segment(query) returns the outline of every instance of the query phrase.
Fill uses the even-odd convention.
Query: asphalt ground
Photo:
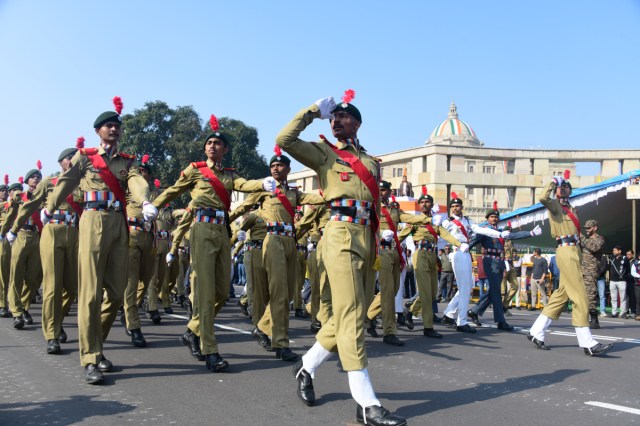
[[[105,356],[116,365],[101,386],[86,385],[79,362],[75,309],[65,320],[64,326],[70,338],[59,355],[48,355],[40,326],[40,305],[32,306],[34,325],[15,331],[11,319],[0,319],[0,425],[63,425],[80,424],[103,425],[143,424],[214,425],[354,425],[356,405],[349,392],[347,375],[342,371],[336,355],[316,372],[314,383],[317,401],[315,406],[307,407],[298,400],[290,363],[276,359],[273,353],[266,352],[250,337],[251,325],[232,298],[218,316],[216,332],[221,355],[232,364],[228,372],[213,374],[191,356],[178,339],[187,326],[184,309],[174,307],[175,315],[164,315],[161,324],[155,325],[145,318],[141,327],[148,343],[147,348],[134,348],[120,323],[116,322],[105,345]],[[403,348],[385,345],[380,338],[367,337],[370,376],[377,394],[383,405],[395,413],[406,417],[410,425],[623,425],[640,423],[640,334],[640,320],[601,319],[602,329],[593,331],[599,341],[616,344],[606,357],[587,357],[579,347],[567,313],[555,323],[545,341],[551,351],[536,350],[525,337],[538,312],[514,311],[508,322],[517,327],[515,332],[498,331],[491,322],[492,314],[488,309],[476,334],[462,333],[436,324],[444,339],[423,338],[420,320],[413,332],[399,327],[398,337],[407,343]],[[291,349],[302,354],[316,341],[308,329],[309,321],[291,315]]]

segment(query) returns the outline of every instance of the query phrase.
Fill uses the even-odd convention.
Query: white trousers
[[[472,287],[474,282],[471,255],[467,252],[463,252],[458,250],[453,254],[452,265],[458,290],[456,294],[445,309],[444,314],[452,319],[457,316],[456,322],[458,326],[462,326],[468,323],[467,319],[467,315]]]

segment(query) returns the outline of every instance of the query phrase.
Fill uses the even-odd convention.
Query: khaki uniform
[[[405,227],[400,233],[398,238],[402,241],[411,235],[416,245],[416,249],[412,257],[418,290],[420,297],[416,299],[412,308],[412,312],[417,313],[420,308],[425,329],[433,329],[433,309],[432,302],[436,296],[438,285],[438,270],[436,257],[437,245],[437,241],[425,225],[413,225]],[[431,225],[438,236],[445,239],[449,243],[457,247],[462,244],[443,227]],[[426,248],[419,248],[424,245]]]
[[[597,281],[599,273],[599,267],[605,243],[605,239],[601,235],[595,234],[587,238],[585,237],[581,238],[582,252],[582,273],[586,291],[589,312],[596,313],[599,309],[599,296],[597,288]]]
[[[186,191],[190,191],[191,199],[190,207],[195,215],[195,221],[191,227],[189,239],[191,244],[193,274],[192,291],[194,315],[188,325],[189,329],[200,337],[202,355],[218,353],[214,330],[215,306],[224,303],[228,294],[230,278],[231,260],[230,236],[226,225],[227,215],[226,208],[207,179],[198,169],[203,163],[193,163],[184,170],[176,183],[168,188],[152,202],[158,208],[170,202]],[[262,181],[248,181],[238,176],[234,171],[216,166],[211,160],[207,160],[206,164],[222,183],[229,193],[234,190],[249,192],[262,190]]]
[[[325,227],[321,248],[332,297],[331,301],[333,314],[316,335],[317,341],[328,351],[338,352],[344,371],[354,371],[366,368],[368,363],[365,346],[364,325],[364,314],[373,296],[375,249],[375,237],[369,225],[334,220],[330,220]],[[357,177],[352,168],[343,164],[341,158],[323,141],[316,143],[304,142],[297,137],[315,118],[321,117],[317,105],[313,105],[298,112],[294,118],[278,135],[276,143],[294,158],[317,173],[320,186],[323,190],[324,199],[328,201],[347,199],[354,199],[371,203],[375,200],[366,185]],[[361,147],[337,141],[337,149],[346,150],[356,156],[373,175],[377,183],[379,179],[378,160],[368,155]],[[379,211],[379,205],[374,207]]]
[[[585,287],[581,269],[582,253],[579,246],[558,246],[556,253],[556,259],[558,267],[561,273],[559,287],[552,295],[548,303],[541,313],[552,320],[557,320],[569,299],[573,301],[572,322],[573,327],[588,327],[588,305]],[[552,199],[550,195],[556,191],[556,183],[552,181],[547,186],[539,201],[548,209],[549,220],[552,237],[556,238],[564,236],[579,235],[580,231],[574,224],[568,215],[564,212],[558,199]],[[575,214],[575,209],[571,206],[567,207]]]
[[[98,364],[102,358],[103,343],[107,337],[118,310],[122,304],[127,281],[128,259],[128,238],[125,218],[117,201],[106,201],[102,202],[85,202],[85,210],[80,219],[79,229],[78,286],[78,327],[81,365]],[[78,185],[85,195],[85,200],[91,200],[91,194],[110,193],[111,191],[85,154],[85,150],[79,150],[72,159],[70,169],[60,176],[57,185],[47,200],[47,210],[52,213]],[[108,154],[101,145],[97,150],[111,172],[118,180],[122,188],[129,191],[131,198],[141,205],[149,196],[148,184],[140,174],[132,156],[115,152]]]
[[[378,274],[378,280],[380,287],[380,291],[375,297],[367,312],[367,318],[371,320],[376,318],[379,313],[382,313],[382,322],[384,335],[395,335],[397,331],[396,315],[395,308],[395,297],[400,287],[400,281],[401,267],[400,256],[395,246],[395,240],[388,244],[381,240],[379,249],[380,262],[380,266]],[[431,217],[423,214],[420,215],[408,214],[398,208],[393,208],[385,204],[396,230],[400,222],[415,225],[423,224],[431,222]],[[384,214],[380,214],[380,232],[391,229]]]
[[[169,291],[170,269],[166,262],[166,256],[170,250],[170,238],[174,225],[171,208],[166,207],[159,211],[159,215],[155,222],[155,243],[153,261],[153,271],[151,280],[148,289],[148,311],[158,311],[158,299],[161,298],[163,308],[169,308],[171,304],[169,296]],[[140,282],[138,289],[137,300],[140,304],[144,296],[144,286]]]
[[[510,269],[506,272],[501,284],[501,291],[503,295],[502,304],[504,309],[509,309],[511,302],[519,289],[518,272],[517,268],[513,266],[513,261],[516,256],[513,250],[514,248],[511,240],[505,240],[504,245],[504,251],[505,261],[510,262]]]
[[[193,216],[190,210],[180,209],[173,211],[172,216],[175,224],[175,228],[172,232],[171,239],[171,246],[170,251],[174,256],[178,256],[177,262],[173,262],[169,272],[169,286],[172,291],[174,285],[177,296],[185,296],[185,280],[190,264],[190,244],[188,231],[193,221]]]
[[[4,238],[0,241],[0,308],[8,308],[8,291],[10,274],[11,260],[11,246],[7,240]],[[4,237],[6,232],[9,229],[10,223],[5,226],[6,221],[9,219],[9,208],[12,202],[8,201],[1,204],[0,209],[0,229],[4,230],[4,232],[0,232],[0,235]],[[17,213],[17,211],[14,211],[14,218]]]
[[[40,256],[43,274],[43,292],[42,323],[43,333],[46,340],[58,339],[62,325],[63,317],[67,314],[71,304],[76,298],[78,287],[78,231],[79,215],[66,200],[59,205],[59,210],[52,212],[54,219],[43,228],[40,240]],[[47,199],[53,190],[55,185],[52,178],[46,178],[39,183],[29,201],[23,204],[12,227],[12,232],[17,234],[20,228],[28,221],[32,214],[40,212],[40,207]],[[76,203],[82,203],[82,193],[77,189],[72,195],[73,199]]]

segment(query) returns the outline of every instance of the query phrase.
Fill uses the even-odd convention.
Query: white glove
[[[41,221],[43,225],[43,226],[48,224],[52,218],[53,216],[48,212],[46,208],[42,208],[40,214]]]
[[[171,253],[167,253],[166,258],[166,262],[168,266],[172,266],[171,265],[175,259],[175,256]]]
[[[554,176],[552,180],[555,182],[558,187],[561,186],[564,180],[564,178],[562,176],[558,175],[559,176]]]
[[[309,243],[307,246],[307,250],[310,252],[314,250],[315,248],[314,244],[313,243]]]
[[[441,210],[440,209],[438,204],[437,204],[433,205],[433,206],[431,210],[432,215],[437,213]]]
[[[460,251],[464,252],[468,252],[469,250],[469,245],[466,243],[461,243],[460,248],[459,246]]]
[[[272,177],[268,177],[263,180],[263,184],[262,185],[264,190],[270,192],[275,192],[277,185],[277,184],[276,180]]]
[[[158,212],[157,208],[147,201],[146,200],[143,204],[142,212],[145,221],[154,221],[158,214]]]
[[[5,236],[8,242],[11,244],[15,241],[16,237],[17,236],[10,231],[8,231]]]
[[[542,231],[539,225],[536,225],[530,233],[531,236],[536,236],[541,235]]]
[[[314,103],[319,107],[321,116],[319,117],[322,119],[333,119],[332,111],[336,108],[336,104],[332,96],[327,98],[321,99]]]
[[[510,235],[510,231],[506,230],[508,231],[501,231],[500,234],[500,238],[506,238]]]
[[[386,242],[390,242],[393,240],[394,232],[390,230],[386,230],[382,232],[382,239],[386,241]]]
[[[239,230],[237,236],[238,241],[245,241],[246,239],[246,232],[242,230]]]
[[[436,215],[432,217],[431,224],[435,226],[440,226],[443,220],[442,216],[440,215]]]

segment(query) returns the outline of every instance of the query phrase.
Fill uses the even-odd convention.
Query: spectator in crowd
[[[531,305],[528,311],[535,311],[537,303],[537,295],[539,290],[543,306],[546,306],[548,299],[546,282],[548,270],[548,263],[546,258],[542,257],[540,248],[536,248],[533,252],[532,261],[533,265],[531,279]]]
[[[640,322],[640,252],[633,262],[631,266],[631,274],[634,279],[634,288],[636,304],[636,311],[635,320]]]
[[[626,292],[627,296],[628,316],[633,317],[639,313],[636,308],[635,281],[634,277],[629,273],[626,278],[627,284]],[[626,253],[626,256],[629,261],[630,269],[635,260],[634,251],[629,249]]]
[[[479,297],[481,298],[488,289],[488,279],[486,274],[484,270],[484,264],[483,259],[486,254],[486,248],[482,246],[480,255],[476,257],[477,269],[477,285],[479,289]]]
[[[609,286],[611,298],[611,313],[610,317],[616,318],[619,316],[624,319],[628,319],[627,310],[626,278],[630,273],[630,266],[629,261],[626,257],[622,255],[622,247],[618,245],[613,248],[613,258],[611,261],[611,266],[609,272],[609,276],[610,282]],[[619,308],[619,314],[618,311],[618,301],[620,301]]]
[[[416,286],[415,279],[414,268],[411,257],[412,253],[411,249],[406,249],[406,260],[405,271],[406,273],[404,283],[404,298],[413,298],[416,293]]]
[[[402,178],[402,181],[398,190],[398,195],[400,196],[413,197],[414,193],[412,187],[412,183],[407,181],[407,177],[405,174]]]
[[[600,317],[607,317],[606,308],[606,275],[610,267],[610,261],[608,255],[602,255],[599,265],[599,274],[597,282],[598,294],[599,298],[600,310]]]
[[[438,302],[443,301],[450,301],[453,296],[452,292],[453,288],[454,273],[452,263],[450,259],[451,249],[451,245],[446,245],[443,253],[439,258],[442,266],[438,289],[438,293],[437,298]]]

